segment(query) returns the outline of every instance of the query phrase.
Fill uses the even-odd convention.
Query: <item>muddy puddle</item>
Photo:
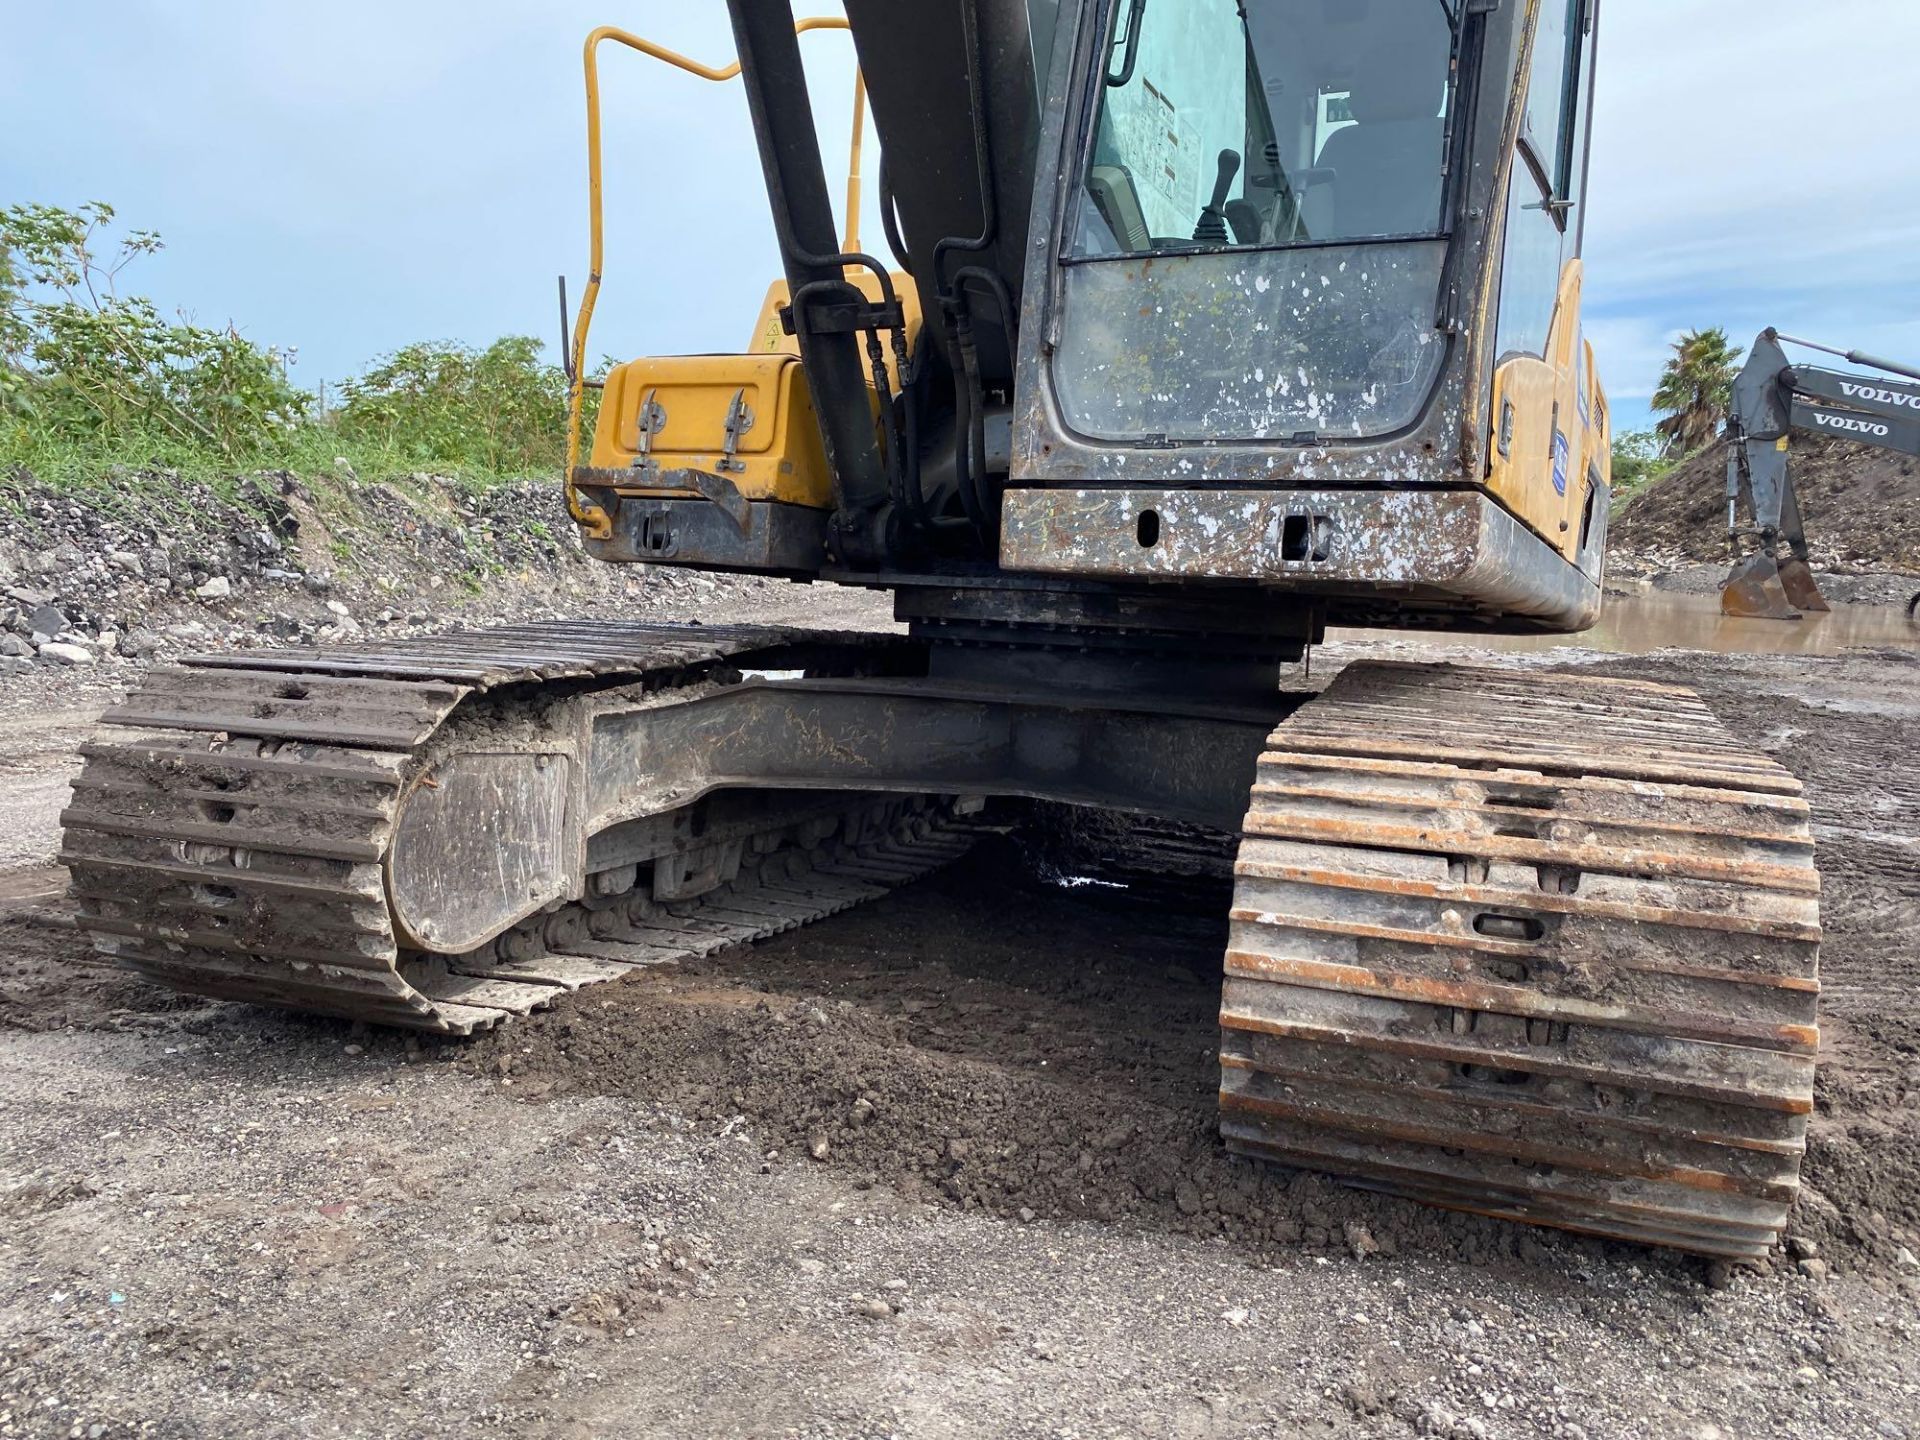
[[[1598,625],[1585,632],[1568,635],[1474,636],[1474,647],[1523,653],[1570,647],[1624,654],[1641,654],[1672,648],[1728,653],[1825,655],[1860,647],[1889,647],[1920,650],[1920,624],[1910,621],[1901,606],[1838,604],[1826,615],[1809,614],[1794,622],[1728,618],[1720,613],[1718,596],[1675,593],[1606,596]],[[1330,629],[1329,640],[1410,642],[1418,632],[1364,629]],[[1459,636],[1436,637],[1443,643],[1457,643]]]

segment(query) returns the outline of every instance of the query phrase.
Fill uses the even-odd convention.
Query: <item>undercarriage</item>
[[[1147,854],[1185,855],[1182,832],[1241,834],[1222,996],[1221,1105],[1228,1145],[1435,1203],[1733,1257],[1763,1252],[1785,1222],[1811,1101],[1818,918],[1805,806],[1784,770],[1746,754],[1687,692],[1619,681],[1368,663],[1349,666],[1323,695],[1280,685],[1312,635],[1285,611],[1246,610],[1227,628],[1202,629],[1184,603],[1096,591],[1052,598],[958,585],[903,591],[904,636],[743,627],[557,623],[338,649],[204,656],[158,672],[107,717],[116,737],[87,746],[62,854],[98,949],[177,989],[455,1035],[498,1026],[584,986],[783,930],[878,896],[957,857],[1001,802],[1034,800],[1137,819]]]

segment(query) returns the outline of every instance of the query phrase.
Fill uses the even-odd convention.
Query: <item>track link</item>
[[[1817,1046],[1818,892],[1807,806],[1794,777],[1733,739],[1689,690],[1635,681],[1433,665],[1360,663],[1276,729],[1261,760],[1240,850],[1221,1013],[1221,1126],[1230,1149],[1338,1174],[1356,1184],[1451,1208],[1732,1258],[1761,1255],[1778,1239],[1798,1185]]]
[[[636,966],[703,954],[830,915],[958,857],[969,840],[922,805],[898,799],[833,800],[745,837],[746,863],[699,897],[663,905],[625,881],[541,912],[471,952],[439,956],[401,946],[389,907],[386,864],[396,816],[409,786],[424,782],[431,750],[483,696],[532,726],[553,697],[615,687],[664,688],[713,682],[752,667],[781,669],[829,654],[851,664],[889,639],[761,628],[567,623],[524,626],[330,650],[205,656],[156,672],[103,721],[144,733],[85,745],[60,857],[70,870],[80,923],[103,954],[172,989],[442,1033],[467,1034],[542,1007],[580,985],[618,978]]]

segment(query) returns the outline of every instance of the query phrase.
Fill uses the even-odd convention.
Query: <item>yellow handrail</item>
[[[601,130],[596,48],[609,39],[705,80],[722,83],[741,74],[739,59],[721,67],[709,66],[613,26],[602,26],[589,33],[583,48],[587,112],[590,230],[589,272],[572,336],[565,488],[568,507],[574,519],[598,540],[611,536],[611,521],[604,511],[580,498],[572,479],[580,457],[587,337],[601,279],[603,255]],[[865,118],[864,78],[856,71],[854,90],[854,121],[849,163],[845,249],[857,250],[862,137]],[[816,16],[799,19],[794,33],[851,28],[844,17]]]
[[[861,250],[859,227],[863,136],[865,121],[865,90],[863,76],[856,68],[854,87],[853,118],[849,154],[844,235],[842,245],[843,254]]]

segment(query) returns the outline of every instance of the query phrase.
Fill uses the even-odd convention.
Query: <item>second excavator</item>
[[[1920,455],[1920,384],[1920,369],[1856,350],[1843,350],[1783,335],[1770,326],[1756,337],[1743,368],[1733,381],[1727,425],[1727,535],[1736,562],[1722,589],[1722,613],[1739,617],[1790,620],[1829,609],[1813,577],[1803,517],[1789,465],[1790,437],[1795,433],[1841,439],[1905,455]],[[1791,344],[1837,356],[1849,363],[1885,372],[1880,376],[1790,363],[1781,345]],[[1742,500],[1753,522],[1744,535],[1739,520]],[[1782,541],[1789,549],[1784,561],[1777,555]]]
[[[1579,323],[1597,0],[845,0],[845,19],[797,19],[781,0],[729,0],[737,62],[710,67],[618,30],[588,41],[594,261],[571,345],[576,427],[603,256],[597,49],[610,41],[745,89],[783,271],[741,353],[630,360],[606,375],[590,446],[577,430],[566,493],[588,551],[606,561],[699,567],[890,590],[904,633],[875,636],[716,626],[551,625],[378,646],[211,656],[153,674],[87,754],[65,840],[85,925],[108,954],[179,988],[456,1034],[507,1022],[574,988],[851,905],[952,856],[981,809],[1056,802],[1239,836],[1220,1008],[1220,1128],[1229,1147],[1435,1204],[1736,1258],[1775,1243],[1796,1189],[1814,1072],[1819,890],[1801,787],[1677,688],[1576,675],[1359,661],[1315,694],[1299,664],[1332,623],[1502,632],[1582,630],[1599,612],[1608,500],[1609,410]],[[884,263],[838,230],[802,62],[803,33],[850,30],[877,137]]]

